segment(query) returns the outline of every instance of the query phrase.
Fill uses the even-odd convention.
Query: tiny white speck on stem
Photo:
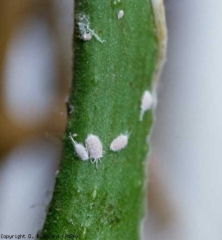
[[[92,34],[90,33],[83,33],[82,39],[85,41],[88,41],[92,39]]]
[[[153,100],[151,93],[147,90],[145,91],[144,91],[141,101],[141,107],[140,105],[141,110],[140,115],[140,121],[142,121],[144,113],[149,110],[150,110],[152,106]]]
[[[124,15],[124,11],[122,10],[121,9],[118,13],[118,19],[121,19]]]
[[[92,198],[95,199],[97,194],[97,187],[95,187],[93,191]]]

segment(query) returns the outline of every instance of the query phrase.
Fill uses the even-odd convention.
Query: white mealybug
[[[115,138],[111,143],[110,146],[110,150],[116,152],[117,152],[123,149],[127,146],[128,142],[129,135],[127,134],[121,134]]]
[[[98,170],[98,160],[101,161],[100,158],[102,158],[103,155],[102,144],[98,136],[92,134],[88,134],[88,135],[85,141],[86,147],[90,157],[92,163],[96,163],[96,167]]]
[[[83,33],[82,38],[84,41],[88,41],[92,39],[92,34],[90,33]]]
[[[84,14],[80,14],[79,16],[78,14],[77,20],[78,18],[77,23],[79,28],[80,34],[80,36],[79,36],[82,40],[87,41],[91,40],[93,36],[100,42],[103,43],[106,41],[104,40],[103,40],[97,35],[93,29],[91,29],[90,24],[89,17]]]
[[[118,19],[121,19],[124,15],[124,11],[122,10],[121,9],[118,13]]]
[[[143,95],[141,101],[141,107],[140,105],[141,110],[140,115],[140,121],[142,121],[144,113],[149,110],[150,110],[152,106],[153,100],[151,93],[147,90],[143,93]]]
[[[77,143],[73,138],[71,134],[69,134],[69,138],[70,138],[73,144],[75,151],[75,152],[79,158],[83,161],[85,161],[89,159],[88,153],[84,146],[80,143]]]

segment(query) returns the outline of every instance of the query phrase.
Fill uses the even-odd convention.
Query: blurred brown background
[[[66,113],[65,100],[68,93],[70,78],[70,60],[65,51],[65,43],[61,31],[58,31],[58,18],[55,4],[51,1],[38,0],[34,1],[26,0],[15,0],[11,1],[3,0],[0,3],[0,78],[0,126],[1,131],[0,138],[0,156],[3,156],[16,145],[21,144],[35,136],[47,137],[48,136],[54,136],[59,137],[64,131],[66,120]],[[45,24],[48,37],[52,39],[51,46],[53,48],[55,59],[51,59],[55,72],[52,80],[50,76],[45,76],[45,81],[48,81],[48,88],[53,89],[53,99],[45,112],[37,116],[42,121],[33,121],[31,118],[29,123],[29,116],[35,113],[35,107],[39,104],[30,97],[32,93],[23,92],[20,93],[23,97],[24,105],[20,104],[21,109],[16,109],[21,116],[19,121],[13,112],[8,110],[14,103],[7,100],[12,97],[14,89],[9,90],[8,77],[5,73],[7,67],[10,68],[10,62],[7,66],[7,55],[12,43],[15,39],[20,29],[25,28],[28,22],[40,20]],[[9,81],[14,81],[14,87],[16,91],[26,91],[26,82],[32,83],[33,79],[28,79],[28,75],[21,73],[18,69],[16,78]],[[24,60],[23,66],[25,69],[26,61],[35,62],[31,57],[17,58],[17,60]],[[27,106],[26,105],[31,105],[29,114],[26,115],[24,110]],[[35,91],[39,91],[45,86],[44,85],[32,90],[34,96]],[[45,69],[45,74],[49,74],[52,69],[48,69],[48,73]],[[46,51],[42,58],[48,58]],[[13,64],[10,71],[16,71]],[[35,47],[40,47],[37,42]],[[18,81],[23,76],[25,79]],[[8,102],[10,102],[11,106],[7,106]],[[19,92],[17,94],[19,98]]]

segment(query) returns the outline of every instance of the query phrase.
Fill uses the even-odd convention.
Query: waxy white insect
[[[124,15],[124,11],[122,10],[121,9],[118,13],[118,19],[121,19]]]
[[[90,160],[91,158],[91,163],[96,163],[96,168],[98,168],[98,161],[102,161],[99,159],[102,158],[103,154],[102,144],[98,136],[92,134],[88,134],[87,139],[86,137],[85,143],[87,150],[89,154]]]
[[[142,121],[144,113],[149,110],[150,110],[152,106],[153,100],[151,93],[147,90],[145,91],[144,91],[141,101],[141,107],[140,105],[141,110],[140,115],[140,121]]]
[[[116,152],[117,152],[123,149],[127,146],[128,142],[129,135],[127,134],[121,134],[115,138],[111,143],[110,146],[110,150]]]
[[[82,38],[84,41],[88,41],[92,39],[92,34],[90,33],[83,33]]]
[[[103,43],[106,41],[104,40],[103,40],[97,35],[93,29],[91,29],[90,24],[89,17],[84,14],[81,14],[77,17],[78,19],[77,23],[79,28],[80,34],[80,36],[79,36],[82,40],[87,41],[91,40],[93,36],[94,37],[100,42]]]
[[[69,134],[69,138],[70,138],[73,144],[75,151],[75,152],[79,158],[83,161],[85,161],[89,159],[89,156],[87,151],[84,146],[80,143],[77,143],[73,138],[71,134]]]

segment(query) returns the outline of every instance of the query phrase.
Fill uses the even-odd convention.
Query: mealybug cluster
[[[79,143],[74,140],[73,136],[77,136],[77,134],[76,134],[72,136],[70,132],[69,137],[73,144],[76,155],[83,161],[91,160],[91,163],[96,163],[96,167],[98,170],[98,161],[102,162],[101,161],[102,156],[103,157],[104,152],[102,143],[100,139],[97,135],[89,134],[87,136],[85,140],[85,147],[83,144]],[[118,152],[125,148],[128,144],[129,134],[125,133],[126,134],[122,134],[118,135],[115,139],[114,138],[110,145],[110,150],[114,152]],[[140,121],[142,121],[144,113],[149,110],[151,109],[153,102],[152,96],[150,92],[147,90],[143,93],[141,100],[140,113]]]
[[[96,163],[96,168],[98,168],[98,161],[102,161],[99,159],[101,159],[103,155],[103,151],[102,144],[98,136],[92,134],[88,134],[87,139],[86,137],[85,143],[86,147],[82,146],[84,145],[75,141],[70,132],[69,137],[71,140],[74,147],[75,152],[78,157],[83,161],[85,161],[91,159],[92,164],[93,163]]]
[[[104,153],[102,143],[98,136],[92,134],[88,134],[86,139],[85,142],[85,148],[84,145],[75,141],[70,132],[69,137],[72,142],[76,155],[83,161],[91,160],[91,163],[96,163],[96,167],[98,170],[98,161],[102,162],[101,161],[101,157],[102,158]],[[117,152],[123,149],[127,146],[129,134],[121,134],[115,138],[111,143],[110,146],[110,150],[116,152]]]

